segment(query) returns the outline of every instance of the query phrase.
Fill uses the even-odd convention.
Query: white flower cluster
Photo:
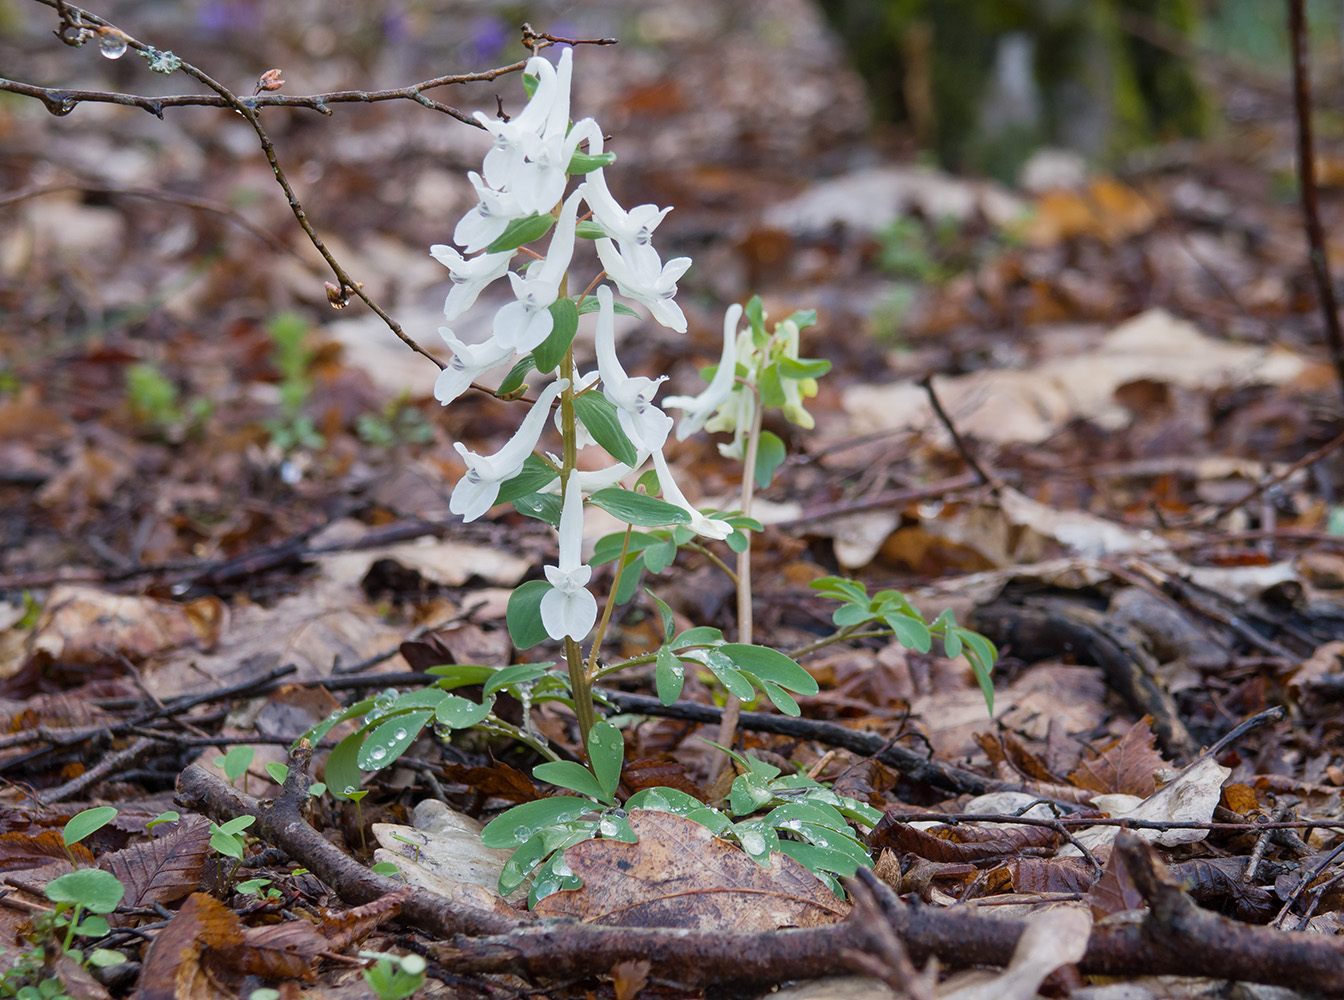
[[[435,244],[430,253],[449,269],[453,284],[443,311],[449,325],[471,308],[485,287],[507,274],[515,296],[494,315],[490,338],[479,344],[464,344],[448,326],[439,330],[454,356],[435,382],[435,397],[446,406],[464,392],[478,377],[542,346],[554,328],[553,311],[572,261],[581,203],[604,234],[595,244],[604,271],[621,296],[645,306],[657,322],[680,333],[687,331],[686,318],[675,301],[678,280],[692,263],[686,256],[663,263],[652,243],[652,233],[670,210],[646,204],[626,212],[609,193],[600,165],[584,173],[582,182],[566,197],[570,166],[583,145],[589,158],[603,155],[603,133],[592,118],[569,123],[572,49],[565,48],[557,64],[533,56],[526,69],[536,86],[524,110],[507,122],[475,114],[494,139],[480,172],[468,174],[480,201],[459,220],[452,239],[462,250]],[[592,571],[581,559],[584,493],[614,483],[652,456],[665,501],[688,510],[691,531],[722,540],[733,530],[727,522],[706,517],[690,506],[672,478],[662,451],[673,422],[653,400],[664,378],[629,377],[621,365],[615,347],[615,304],[611,288],[602,284],[594,292],[598,303],[596,333],[597,373],[575,374],[575,391],[586,390],[598,379],[638,457],[635,467],[619,463],[602,470],[570,473],[562,500],[558,565],[544,567],[552,588],[541,600],[542,621],[552,638],[583,639],[596,623],[597,606],[586,586]],[[489,511],[503,483],[518,474],[536,446],[549,409],[570,383],[561,377],[542,391],[510,441],[494,455],[483,456],[455,443],[468,468],[450,498],[450,510],[470,522]],[[551,214],[560,205],[547,252],[516,272],[509,269],[517,250],[489,251],[513,222]],[[703,426],[702,405],[691,405],[692,419]],[[734,333],[741,307],[730,313]],[[580,433],[580,446],[591,439]]]

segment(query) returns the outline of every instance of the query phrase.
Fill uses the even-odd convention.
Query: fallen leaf
[[[794,859],[772,852],[768,869],[760,866],[738,847],[715,837],[706,827],[685,818],[652,810],[635,810],[628,819],[640,842],[631,845],[612,839],[586,841],[565,851],[565,862],[584,882],[583,889],[564,891],[544,898],[535,909],[538,914],[620,926],[681,928],[743,932],[820,925],[842,919],[849,909],[814,875]]]
[[[1144,797],[1151,795],[1156,787],[1156,774],[1169,764],[1154,747],[1155,738],[1150,727],[1151,717],[1145,716],[1095,758],[1081,761],[1079,768],[1070,775],[1070,780],[1079,787],[1101,793],[1121,793]]]

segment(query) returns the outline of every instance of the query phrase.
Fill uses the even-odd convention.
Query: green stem
[[[597,657],[612,613],[629,549],[633,529],[633,525],[627,525],[621,553],[616,563],[613,579],[598,627],[591,646],[587,666],[587,675],[595,680],[597,675]]]
[[[747,387],[753,394],[753,408],[744,459],[740,505],[745,517],[751,516],[755,487],[755,469],[763,418],[763,410],[757,386],[749,383]],[[753,640],[753,623],[751,577],[751,542],[738,555],[736,580],[738,619],[738,642],[750,645]],[[732,748],[742,705],[739,699],[729,694],[726,701],[718,733],[719,746]],[[728,764],[729,757],[721,752],[711,765],[712,777],[717,778]]]
[[[685,547],[702,555],[710,562],[725,573],[736,587],[739,578],[736,572],[725,563],[710,549],[692,539]]]

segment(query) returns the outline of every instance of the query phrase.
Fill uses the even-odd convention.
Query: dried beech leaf
[[[322,935],[326,943],[326,950],[340,952],[361,940],[383,923],[399,915],[401,905],[411,895],[410,888],[404,888],[383,896],[369,903],[346,910],[335,918],[329,917],[323,921],[321,927]]]
[[[1230,901],[1232,914],[1241,921],[1264,923],[1277,912],[1279,905],[1270,891],[1260,886],[1245,883],[1244,876],[1247,859],[1242,857],[1196,859],[1168,865],[1169,873],[1178,880],[1194,899],[1206,905],[1220,906]]]
[[[0,834],[0,873],[40,867],[54,860],[68,860],[61,831],[55,830],[44,830],[36,835],[21,833],[10,833]],[[74,844],[69,850],[82,865],[93,865],[93,855],[84,844]]]
[[[259,926],[246,929],[239,945],[215,951],[209,957],[213,964],[231,971],[271,979],[316,979],[316,962],[322,953],[331,950],[328,940],[314,925],[303,921],[292,921],[276,926]]]
[[[1078,907],[1056,906],[1037,912],[1026,919],[1026,928],[1019,939],[1010,963],[1001,973],[955,976],[939,988],[940,1000],[1034,1000],[1041,983],[1058,968],[1080,961],[1085,953],[1091,929],[1091,919],[1086,911]]]
[[[1085,897],[1095,918],[1099,919],[1117,913],[1140,909],[1145,906],[1144,898],[1136,887],[1129,873],[1121,852],[1113,851],[1101,878],[1088,890]]]
[[[631,845],[615,840],[588,840],[564,852],[567,865],[585,882],[582,889],[557,893],[542,900],[535,909],[539,915],[577,918],[588,922],[637,927],[674,927],[702,930],[758,931],[777,928],[814,926],[839,920],[849,911],[816,876],[791,858],[774,852],[768,868],[762,868],[738,847],[718,839],[703,825],[668,813],[636,809],[628,819],[640,842]]]
[[[1155,774],[1169,764],[1154,747],[1154,735],[1151,729],[1152,716],[1145,716],[1096,758],[1083,761],[1069,778],[1076,786],[1099,793],[1123,793],[1145,798],[1153,794],[1156,788]]]
[[[631,960],[618,963],[613,967],[610,974],[613,981],[613,989],[617,1000],[633,1000],[647,984],[651,963],[645,960]]]
[[[869,839],[869,846],[874,849],[890,849],[940,862],[972,862],[1003,855],[1016,855],[1026,848],[1053,847],[1059,835],[1051,828],[1034,826],[981,826],[966,824],[933,827],[928,830],[919,830],[907,823],[894,820],[889,812],[875,827]]]
[[[193,815],[181,820],[176,829],[162,837],[141,843],[103,856],[98,865],[117,877],[127,889],[124,905],[141,907],[171,903],[188,896],[199,888],[201,872],[211,852],[209,823],[204,817]]]
[[[1046,858],[1025,857],[1012,859],[1004,866],[1010,875],[1014,891],[1043,893],[1086,892],[1096,880],[1093,870],[1086,862],[1075,858]]]
[[[203,1000],[220,996],[221,990],[212,981],[202,961],[206,949],[227,952],[243,943],[243,928],[237,916],[216,898],[204,893],[194,893],[156,936],[145,954],[137,1000]]]

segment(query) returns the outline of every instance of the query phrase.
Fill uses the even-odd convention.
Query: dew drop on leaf
[[[740,841],[743,848],[748,854],[754,855],[758,855],[764,852],[766,848],[765,838],[759,832],[753,831],[747,831],[740,836]]]
[[[379,761],[385,758],[387,754],[387,750],[382,746],[375,746],[371,748],[369,756],[372,761]]]

